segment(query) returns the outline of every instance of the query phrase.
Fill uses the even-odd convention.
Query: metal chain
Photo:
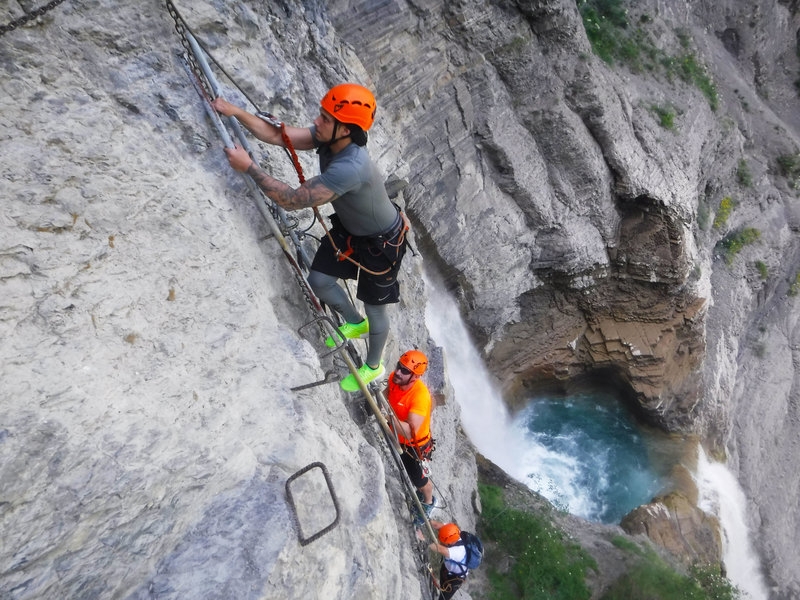
[[[65,0],[51,0],[49,3],[28,13],[24,16],[17,19],[5,25],[0,25],[0,36],[21,26],[32,20],[42,16],[63,2]]]
[[[181,44],[185,51],[185,59],[188,63],[190,69],[202,87],[204,91],[209,98],[213,97],[209,85],[204,77],[192,51],[188,40],[186,36],[186,32],[192,33],[190,29],[171,0],[165,0],[167,9],[174,22],[174,27],[180,38]]]
[[[259,190],[261,202],[270,214],[284,241],[281,245],[285,255],[292,267],[293,274],[300,286],[306,302],[315,314],[322,315],[326,313],[326,309],[313,292],[305,276],[311,265],[304,259],[300,246],[304,237],[304,232],[297,233],[298,223],[296,218],[288,219],[284,211]],[[175,30],[179,35],[185,51],[183,58],[187,69],[196,84],[198,93],[204,96],[204,101],[209,103],[214,95],[213,84],[209,82],[186,35],[191,35],[203,51],[250,102],[258,110],[258,108],[225,71],[202,44],[184,20],[171,0],[165,0],[166,6],[175,23]],[[352,343],[346,343],[345,349],[357,367],[361,366],[362,360]],[[262,119],[275,120],[274,116],[259,111],[257,113]],[[318,319],[317,323],[323,336],[328,334],[322,321]],[[286,242],[287,238],[292,240],[296,256],[293,256]],[[281,123],[276,121],[276,126],[281,126]]]
[[[198,92],[202,91],[205,95],[205,101],[210,102],[213,95],[212,87],[202,70],[186,35],[187,33],[196,38],[177,10],[171,0],[165,0],[166,6],[175,23],[175,29],[181,38],[181,43],[185,50],[184,59],[187,67],[199,87]],[[297,257],[293,256],[285,246],[284,252],[292,267],[293,272],[301,288],[306,302],[314,312],[320,314],[324,313],[324,309],[310,288],[304,274],[310,267],[303,259],[299,248],[296,248]],[[297,229],[297,220],[288,221],[277,205],[271,201],[261,191],[260,195],[264,206],[269,212],[278,227],[282,236],[288,236],[289,232]],[[323,325],[320,325],[321,331],[327,335]],[[297,243],[302,243],[300,238]]]

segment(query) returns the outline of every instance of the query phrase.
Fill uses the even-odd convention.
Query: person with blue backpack
[[[430,519],[430,524],[438,533],[438,543],[434,542],[429,545],[430,550],[439,553],[444,559],[440,570],[438,587],[440,591],[439,600],[449,600],[463,584],[470,570],[477,568],[481,562],[483,554],[483,546],[478,537],[469,532],[460,530],[456,523],[445,523]],[[424,538],[422,532],[418,530],[418,537]]]

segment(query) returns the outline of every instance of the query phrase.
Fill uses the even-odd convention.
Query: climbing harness
[[[366,236],[360,239],[366,240],[365,244],[372,244],[382,251],[387,247],[401,248],[405,242],[406,234],[411,227],[405,214],[398,207],[398,220],[388,232],[374,236]],[[389,267],[381,271],[375,271],[371,270],[351,257],[354,250],[352,244],[356,236],[348,235],[346,242],[347,248],[343,251],[337,247],[330,232],[320,217],[318,217],[339,261],[347,260],[363,271],[374,276],[384,275],[392,271],[395,267],[396,261],[392,262]]]
[[[414,446],[414,450],[419,461],[428,461],[432,455],[435,448],[435,440],[432,436],[425,444],[419,446]]]
[[[312,207],[315,217],[322,227],[331,245],[338,260],[347,260],[363,271],[374,276],[386,275],[395,267],[393,262],[387,269],[380,271],[372,271],[351,257],[354,250],[351,243],[355,236],[349,235],[346,242],[347,248],[343,251],[338,247],[331,233],[317,207]],[[410,224],[405,214],[398,208],[399,225],[393,224],[389,231],[373,236],[367,236],[366,239],[383,247],[389,246],[400,248],[405,241],[406,232],[410,229]],[[292,162],[301,185],[306,181],[300,161],[292,142],[286,131],[285,124],[270,114],[257,110],[256,115],[271,125],[279,129],[284,146]]]
[[[44,5],[5,25],[0,25],[0,37],[6,33],[24,25],[28,22],[42,16],[66,0],[52,0],[45,5]]]

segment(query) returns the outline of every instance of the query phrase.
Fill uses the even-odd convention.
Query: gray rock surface
[[[436,258],[492,368],[509,393],[524,398],[529,388],[582,376],[613,374],[633,395],[644,418],[668,429],[697,432],[737,471],[751,504],[750,520],[775,597],[800,595],[795,539],[800,532],[796,503],[797,433],[793,329],[794,295],[786,295],[799,270],[796,259],[796,190],[780,172],[778,157],[798,153],[800,118],[796,81],[799,70],[797,32],[800,27],[797,3],[735,2],[688,4],[639,3],[628,12],[632,24],[646,16],[659,49],[677,55],[685,43],[707,68],[719,94],[716,111],[696,87],[620,66],[610,69],[591,54],[576,8],[570,1],[525,3],[459,3],[415,5],[373,4],[369,23],[350,18],[356,5],[345,5],[335,22],[339,33],[365,56],[381,58],[371,72],[392,113],[414,127],[403,154],[410,166],[406,197],[429,257]],[[758,229],[761,237],[727,264],[717,243],[745,226]],[[672,105],[677,115],[674,130],[661,128],[651,106]],[[734,211],[720,227],[710,226],[726,196],[734,200]],[[742,160],[751,176],[748,184],[736,175]]]
[[[232,172],[179,59],[180,41],[162,2],[120,7],[101,0],[70,0],[0,38],[2,221],[0,225],[0,325],[3,386],[0,392],[0,468],[2,520],[0,595],[16,598],[109,597],[240,597],[422,597],[401,491],[370,418],[332,385],[295,393],[288,388],[321,379],[332,363],[319,358],[320,340],[296,332],[309,318],[292,276],[238,175]],[[490,365],[512,400],[541,385],[612,373],[636,402],[642,417],[666,429],[696,432],[735,469],[751,504],[749,518],[776,599],[799,597],[796,356],[797,192],[781,174],[776,160],[799,149],[797,2],[638,3],[630,17],[648,16],[661,48],[677,52],[684,39],[709,69],[720,96],[715,112],[696,87],[601,62],[592,54],[576,6],[567,0],[531,2],[355,2],[189,2],[178,8],[222,65],[258,106],[291,123],[309,123],[325,88],[344,79],[362,81],[376,90],[380,112],[368,146],[389,178],[409,183],[402,192],[425,263],[442,271]],[[324,461],[337,489],[342,515],[338,528],[306,547],[300,546],[282,485],[293,472],[316,460]],[[450,515],[471,526],[475,468],[459,436],[457,403],[451,397],[435,411],[441,445],[436,458],[437,480],[450,498]],[[412,345],[435,347],[425,328],[421,259],[408,258],[403,271],[404,300],[394,313],[390,356]],[[717,242],[740,227],[756,227],[762,235],[727,264]],[[297,180],[282,152],[262,148],[266,168],[286,181]],[[662,129],[650,106],[668,103],[676,109],[675,130]],[[35,3],[11,1],[0,6],[0,25],[18,18]],[[723,227],[710,226],[725,196],[736,202]],[[749,166],[751,185],[736,179],[740,159]],[[302,156],[306,173],[316,173],[313,156]]]

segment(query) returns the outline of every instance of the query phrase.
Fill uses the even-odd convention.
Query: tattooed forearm
[[[309,180],[296,189],[284,183],[273,178],[253,163],[247,170],[247,172],[268,197],[285,209],[290,211],[320,205],[332,201],[337,197],[335,193],[320,183],[316,177]]]

